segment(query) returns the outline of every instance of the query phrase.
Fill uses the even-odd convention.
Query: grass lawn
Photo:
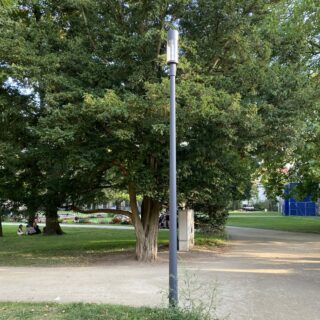
[[[201,320],[201,316],[192,315],[186,312],[171,310],[163,308],[148,308],[144,307],[140,308],[121,306],[98,304],[57,304],[35,303],[0,303],[0,320],[38,320],[42,319],[51,320],[98,320],[102,319],[115,320]]]
[[[68,265],[86,265],[94,263],[115,252],[128,251],[135,249],[135,237],[134,230],[105,229],[87,228],[83,227],[79,228],[63,228],[66,234],[62,236],[47,236],[39,235],[18,237],[16,233],[17,226],[3,225],[4,237],[0,239],[0,266],[45,266]],[[196,234],[196,244],[202,246],[211,247],[222,244],[222,236],[208,236],[200,234]],[[158,245],[168,245],[169,234],[168,230],[159,230]]]
[[[268,212],[262,211],[247,211],[238,210],[234,211],[229,211],[229,216],[252,216],[282,216],[281,213],[280,213],[276,211],[266,211]]]
[[[47,236],[39,235],[17,237],[16,232],[17,226],[12,226],[4,225],[4,237],[0,239],[0,265],[12,266],[33,265],[41,266],[60,265],[85,265],[93,262],[109,253],[129,250],[135,248],[135,236],[133,230],[98,229],[88,228],[63,228],[66,234],[62,236]],[[168,244],[168,231],[160,231],[159,236],[159,245]]]
[[[295,232],[312,233],[316,233],[320,234],[320,217],[307,217],[277,216],[273,217],[255,216],[251,216],[239,217],[230,215],[227,222],[227,226],[231,226],[246,227],[262,229],[269,229],[287,231]]]

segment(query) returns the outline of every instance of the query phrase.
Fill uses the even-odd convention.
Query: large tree
[[[131,211],[123,212],[132,218],[137,238],[136,253],[138,260],[150,261],[156,258],[159,210],[168,203],[168,147],[169,121],[167,69],[165,65],[166,28],[175,22],[181,33],[181,61],[178,68],[177,99],[178,184],[179,200],[191,206],[199,204],[210,209],[211,214],[222,210],[231,199],[238,199],[247,191],[251,174],[262,160],[272,163],[276,159],[282,159],[286,148],[296,135],[293,125],[299,114],[299,109],[304,101],[299,94],[307,82],[300,46],[301,33],[287,33],[286,27],[290,21],[289,11],[295,3],[286,8],[286,1],[243,0],[239,1],[159,1],[120,1],[69,0],[65,1],[21,1],[9,12],[1,8],[3,44],[0,49],[1,69],[5,82],[11,77],[12,81],[33,94],[36,120],[27,126],[32,139],[23,153],[30,155],[39,170],[32,176],[40,177],[36,186],[52,232],[58,231],[57,208],[64,204],[79,208],[96,198],[103,189],[127,190],[130,199]],[[137,195],[142,197],[141,209],[137,202]]]
[[[305,197],[308,193],[316,199],[319,195],[319,165],[318,161],[319,133],[319,112],[320,92],[319,88],[320,44],[320,10],[316,1],[304,0],[300,1],[293,1],[293,5],[289,9],[290,14],[277,17],[277,42],[282,42],[285,50],[276,52],[276,57],[282,64],[291,66],[291,74],[285,74],[287,85],[276,92],[278,97],[282,99],[286,96],[289,98],[281,111],[285,130],[278,130],[278,134],[282,134],[284,143],[280,144],[280,149],[275,155],[270,154],[262,166],[262,173],[267,190],[271,196],[283,195],[284,184],[291,182],[299,182],[297,189],[299,197]],[[296,90],[287,90],[294,87]],[[269,160],[274,155],[274,160]]]

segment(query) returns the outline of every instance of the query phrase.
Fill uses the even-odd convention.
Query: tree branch
[[[85,7],[81,6],[82,15],[85,25],[87,33],[87,36],[93,49],[93,51],[97,52],[97,48],[96,43],[91,35],[91,33],[89,27],[87,18],[85,13],[84,8]],[[108,64],[109,62],[101,57],[99,57],[104,64]]]
[[[138,217],[139,217],[139,210],[137,204],[136,192],[134,184],[131,182],[129,182],[128,187],[130,202],[131,209],[133,214],[134,215]]]
[[[130,218],[132,218],[132,212],[124,210],[112,209],[107,208],[103,209],[83,209],[73,206],[70,208],[74,211],[85,214],[104,213],[118,214],[127,216]]]
[[[320,44],[319,44],[314,41],[311,41],[309,42],[312,47],[316,47],[316,48],[320,49]]]

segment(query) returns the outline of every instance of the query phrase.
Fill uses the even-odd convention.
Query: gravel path
[[[320,320],[320,236],[316,235],[244,228],[229,227],[230,245],[215,252],[195,252],[180,254],[179,283],[182,288],[185,279],[192,281],[191,288],[200,287],[194,294],[200,294],[201,298],[207,303],[215,281],[218,292],[218,315],[230,315],[229,320],[303,320]],[[52,268],[16,267],[0,267],[0,301],[48,301],[69,302],[73,301],[96,302],[137,305],[160,305],[166,301],[164,292],[168,286],[168,252],[161,252],[156,263],[145,265],[134,261],[132,257],[124,253],[112,257],[97,265],[89,267],[56,267]]]

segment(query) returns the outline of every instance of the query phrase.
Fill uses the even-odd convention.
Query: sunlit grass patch
[[[320,233],[320,217],[294,217],[290,216],[268,217],[241,217],[229,216],[227,223],[227,225],[232,226],[245,227],[263,229],[267,229],[287,231],[295,232],[310,233]]]
[[[17,226],[8,226],[3,226],[4,232],[4,237],[0,239],[0,265],[5,266],[19,266],[23,265],[42,266],[67,265],[86,265],[111,252],[120,252],[128,250],[133,250],[135,246],[135,236],[133,230],[94,229],[90,228],[64,228],[66,233],[62,236],[45,236],[41,235],[31,236],[25,236],[17,237],[16,232]],[[168,242],[168,232],[160,232],[159,237],[159,244]]]
[[[61,236],[45,236],[41,235],[31,236],[17,236],[16,231],[17,226],[12,226],[4,225],[4,237],[0,239],[0,266],[54,266],[63,265],[85,266],[102,260],[113,253],[119,253],[126,252],[134,254],[134,250],[136,241],[134,230],[81,228],[64,228],[65,234]],[[196,246],[211,247],[222,245],[225,241],[224,235],[207,235],[196,232]],[[160,230],[159,233],[158,243],[159,247],[168,246],[169,240],[169,234],[168,230]]]

